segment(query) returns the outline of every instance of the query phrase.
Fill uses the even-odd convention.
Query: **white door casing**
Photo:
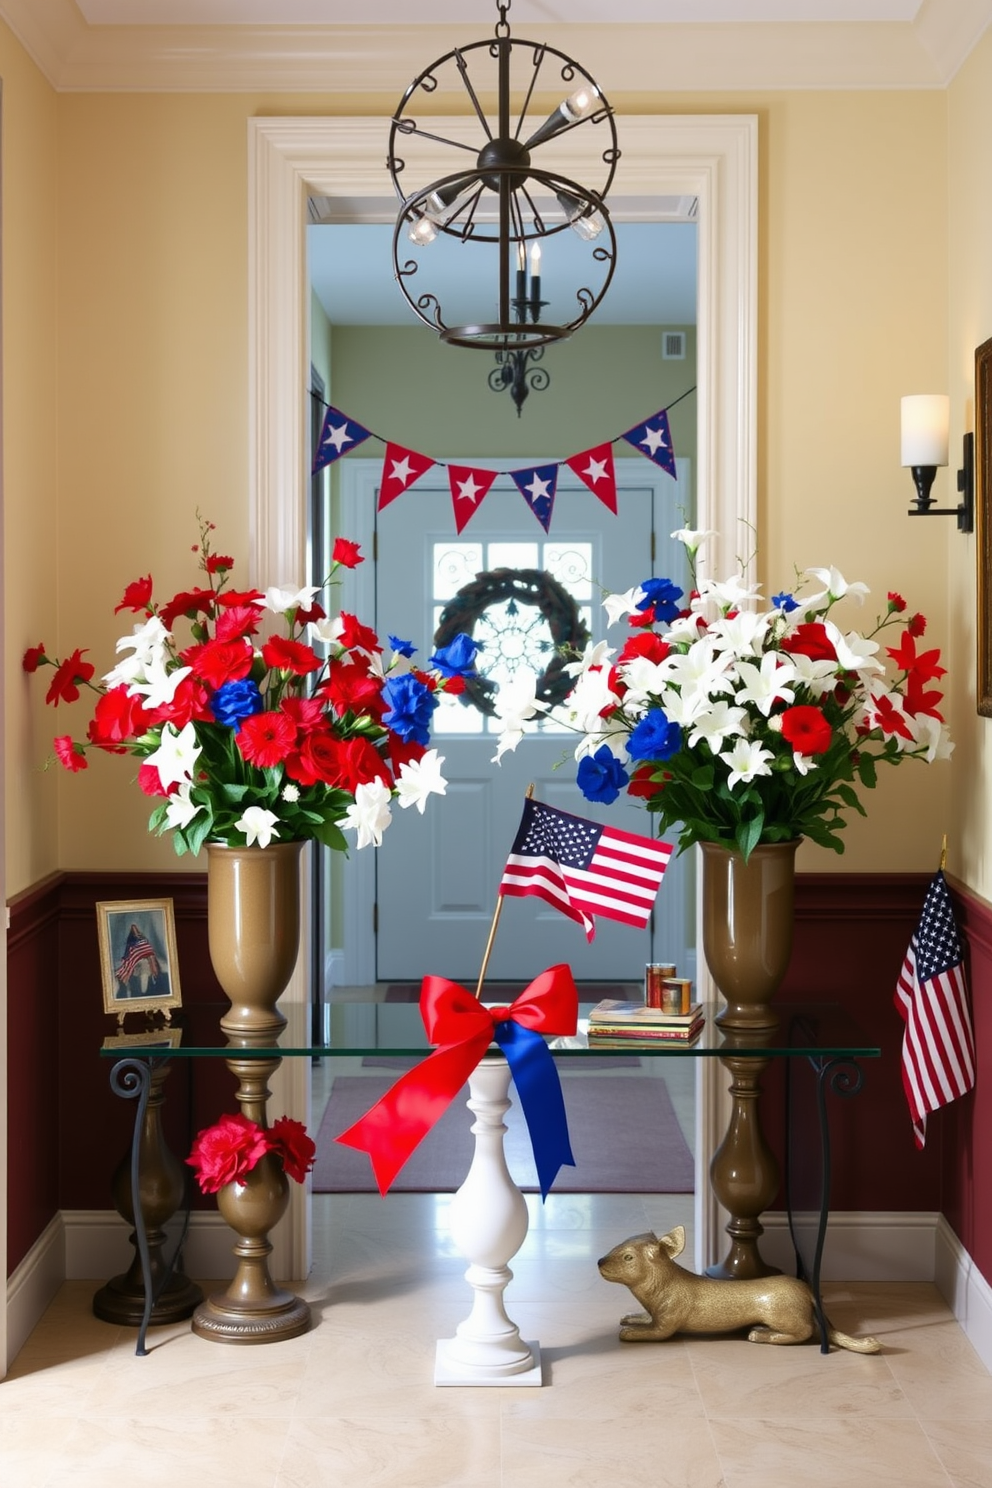
[[[372,118],[272,118],[248,120],[249,416],[249,558],[251,582],[305,575],[309,431],[307,375],[310,362],[305,230],[307,197],[317,194],[347,200],[356,221],[388,220],[381,203],[388,189],[384,166],[386,121]],[[755,115],[626,117],[620,129],[621,158],[609,204],[618,220],[651,220],[651,199],[660,195],[694,195],[698,200],[697,449],[697,522],[720,535],[709,545],[710,571],[719,574],[734,568],[739,522],[756,526],[757,120]],[[305,1275],[309,1267],[309,1207],[297,1196],[276,1238],[275,1275]],[[722,1101],[715,1061],[703,1060],[698,1084],[697,1163],[704,1172],[720,1126]],[[302,1120],[308,1115],[309,1062],[292,1060],[280,1072],[281,1108]],[[705,1183],[697,1183],[697,1262],[717,1259],[717,1209]],[[302,958],[288,996],[304,1001],[306,956]],[[583,169],[582,131],[572,131],[577,176]],[[441,121],[425,117],[421,127],[440,129]],[[701,967],[700,990],[707,991]]]

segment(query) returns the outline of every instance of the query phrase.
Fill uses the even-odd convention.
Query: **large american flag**
[[[952,903],[943,872],[939,870],[929,886],[922,913],[899,974],[894,1001],[905,1023],[902,1052],[902,1077],[918,1149],[924,1147],[927,1115],[966,1093],[975,1084],[975,1049],[960,944]]]
[[[528,798],[500,885],[501,896],[538,896],[584,926],[589,942],[595,937],[595,913],[642,928],[647,925],[672,850],[672,846],[583,819]]]

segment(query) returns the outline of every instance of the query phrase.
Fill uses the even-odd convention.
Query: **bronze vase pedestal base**
[[[699,843],[703,857],[703,947],[706,963],[727,1005],[716,1018],[724,1037],[726,1051],[720,1061],[730,1073],[732,1109],[726,1135],[710,1162],[712,1192],[730,1216],[726,1229],[732,1244],[724,1261],[708,1269],[708,1275],[731,1279],[753,1279],[776,1272],[763,1259],[757,1245],[763,1229],[759,1218],[779,1189],[779,1166],[764,1137],[760,1120],[761,1078],[769,1060],[734,1050],[752,1049],[772,1037],[779,1022],[771,1001],[788,968],[792,945],[796,841],[756,846],[746,863],[739,852],[710,843]]]

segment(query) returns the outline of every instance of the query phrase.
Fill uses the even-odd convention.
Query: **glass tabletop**
[[[420,1014],[415,988],[408,1002],[386,1001],[373,996],[333,1001],[322,1010],[322,1026],[315,1038],[312,1009],[305,1006],[282,1006],[288,1024],[278,1037],[228,1038],[220,1028],[220,1018],[228,1009],[226,1002],[185,1007],[173,1013],[171,1025],[151,1028],[137,1016],[103,1040],[99,1055],[110,1059],[139,1058],[309,1057],[315,1059],[350,1056],[424,1057],[430,1050]],[[720,1057],[733,1053],[780,1057],[870,1058],[881,1056],[880,1046],[869,1038],[849,1013],[836,1004],[776,1004],[778,1027],[745,1034],[725,1032],[716,1020],[722,1003],[703,1004],[704,1024],[697,1038],[682,1042],[641,1039],[622,1042],[588,1037],[588,1019],[593,1003],[580,1003],[578,1033],[546,1039],[555,1057],[566,1060],[608,1053],[611,1057],[627,1055],[643,1058]]]

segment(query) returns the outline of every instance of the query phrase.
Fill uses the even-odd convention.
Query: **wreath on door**
[[[582,619],[576,601],[558,580],[545,570],[500,568],[478,574],[473,582],[464,586],[444,608],[434,638],[435,649],[447,646],[460,632],[474,636],[475,627],[491,608],[504,604],[534,606],[546,621],[553,655],[537,679],[536,696],[539,702],[550,707],[563,702],[575,686],[575,679],[564,670],[568,661],[584,651],[590,640],[589,630]],[[499,684],[479,673],[466,679],[464,698],[489,717],[496,713],[495,700]]]

